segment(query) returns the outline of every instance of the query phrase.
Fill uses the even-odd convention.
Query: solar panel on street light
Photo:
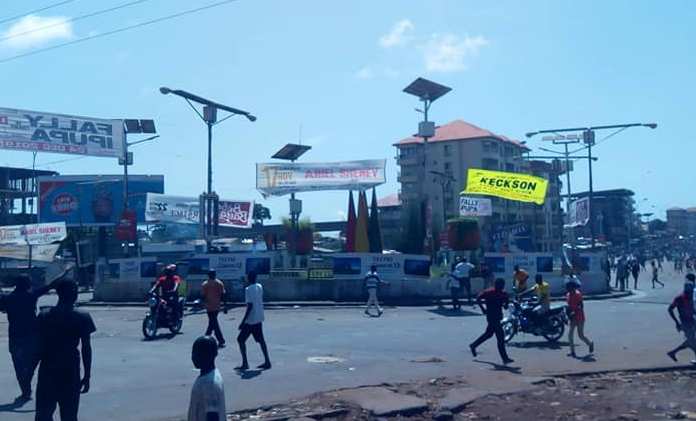
[[[292,161],[296,160],[306,152],[312,148],[308,145],[302,145],[289,143],[284,146],[277,152],[272,156],[272,158]]]
[[[453,88],[448,87],[426,79],[419,77],[404,89],[403,91],[407,93],[418,97],[422,100],[427,100],[431,102],[436,100],[449,92]]]

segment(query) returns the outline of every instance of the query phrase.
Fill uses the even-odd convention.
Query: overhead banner
[[[67,229],[64,221],[59,223],[31,224],[24,225],[0,226],[0,245],[17,246],[35,245],[48,244],[64,240],[67,235]]]
[[[265,196],[280,196],[292,193],[310,191],[339,190],[365,190],[386,182],[386,160],[363,160],[355,161],[324,163],[257,163],[257,189]]]
[[[39,177],[39,222],[56,222],[63,221],[69,226],[112,226],[120,224],[124,208],[123,197],[123,175],[76,175],[72,176],[57,176]],[[135,211],[136,222],[145,222],[145,201],[147,192],[164,193],[164,175],[128,175],[129,209]]]
[[[578,199],[570,203],[569,208],[568,218],[568,222],[564,227],[572,227],[583,226],[587,224],[589,220],[590,207],[589,196],[584,198]]]
[[[468,197],[464,196],[460,196],[459,211],[460,216],[492,216],[492,201],[489,199]]]
[[[36,245],[31,247],[31,258],[33,261],[52,262],[56,253],[61,245],[57,244],[45,244],[43,245]],[[0,258],[4,258],[20,260],[29,260],[29,246],[23,245],[0,245]]]
[[[82,155],[102,157],[123,157],[124,131],[123,120],[113,119],[102,119],[4,108],[0,108],[0,149],[21,150],[27,151]]]
[[[473,194],[490,195],[512,200],[535,203],[540,205],[544,203],[548,184],[546,179],[526,174],[486,170],[481,169],[469,168],[468,171],[466,189],[461,194]]]
[[[200,224],[200,202],[199,198],[175,196],[147,193],[145,219],[149,221],[165,223],[196,224]],[[219,200],[219,211],[218,222],[220,226],[239,228],[250,228],[253,221],[253,213],[254,201],[227,200]]]

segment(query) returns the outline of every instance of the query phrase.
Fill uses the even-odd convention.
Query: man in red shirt
[[[694,307],[693,300],[694,284],[691,282],[685,282],[684,287],[684,292],[675,298],[668,309],[669,315],[675,322],[677,331],[683,331],[686,340],[676,348],[666,354],[673,360],[677,362],[676,354],[680,351],[689,348],[696,354],[696,321],[694,318]],[[675,307],[680,315],[678,320],[674,313]],[[695,359],[692,363],[696,363]]]
[[[496,279],[494,288],[490,288],[485,290],[480,293],[477,299],[477,303],[486,316],[488,325],[484,333],[470,345],[470,350],[475,358],[477,354],[476,348],[494,335],[496,336],[498,350],[501,358],[504,364],[508,364],[514,362],[508,355],[506,351],[504,339],[504,333],[501,324],[503,317],[503,308],[508,308],[509,302],[508,294],[504,291],[505,283],[505,279]]]
[[[569,355],[576,358],[574,339],[574,335],[576,328],[578,333],[578,337],[588,346],[590,354],[594,353],[594,343],[587,338],[584,333],[585,317],[583,300],[583,296],[579,289],[579,287],[577,279],[573,277],[566,284],[566,288],[567,292],[566,297],[568,308],[570,322],[568,338],[570,349]]]
[[[163,275],[159,277],[150,291],[150,293],[154,293],[158,289],[160,289],[162,298],[177,311],[181,313],[182,310],[179,305],[178,288],[181,283],[181,278],[176,273],[176,265],[172,264],[165,267]]]

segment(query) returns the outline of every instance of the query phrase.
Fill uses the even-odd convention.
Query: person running
[[[638,280],[640,272],[640,265],[638,261],[639,260],[634,259],[632,262],[631,267],[631,273],[634,279],[634,290],[638,290]]]
[[[387,283],[382,281],[377,272],[377,267],[373,264],[364,279],[365,284],[368,294],[368,298],[365,310],[365,314],[371,316],[370,309],[371,307],[375,307],[378,313],[377,317],[380,317],[383,313],[383,311],[379,304],[378,295],[377,295],[379,286]]]
[[[226,291],[223,282],[218,279],[214,269],[208,270],[208,279],[202,285],[202,295],[205,303],[208,319],[208,325],[205,334],[207,336],[214,334],[220,348],[225,348],[225,341],[218,320],[218,315],[222,306],[224,313],[227,314],[227,310],[225,300]]]
[[[456,276],[459,278],[463,287],[467,292],[468,305],[473,307],[473,300],[471,288],[471,270],[474,269],[474,265],[468,262],[466,258],[461,258],[455,269]]]
[[[683,293],[677,296],[673,301],[668,308],[669,315],[675,323],[677,331],[683,332],[685,338],[684,342],[674,349],[666,353],[673,361],[677,361],[676,354],[681,351],[690,348],[696,356],[696,321],[694,318],[694,283],[688,280],[684,285]],[[678,309],[679,319],[674,315],[674,309]],[[695,359],[692,363],[696,363]]]
[[[56,284],[68,271],[64,271],[58,279],[43,287],[35,289],[31,289],[31,278],[25,275],[21,275],[14,278],[15,289],[8,295],[0,295],[0,311],[7,313],[8,325],[8,344],[17,380],[22,394],[16,398],[15,402],[20,403],[30,401],[32,395],[31,384],[38,361],[38,340],[36,308],[38,299],[52,289]]]
[[[451,268],[446,285],[446,288],[450,289],[452,305],[453,310],[457,311],[461,309],[461,305],[459,301],[459,296],[461,289],[461,279],[457,273],[456,268],[460,262],[460,257],[456,257],[455,261],[452,263]]]
[[[519,294],[527,290],[527,282],[529,278],[529,275],[527,271],[523,269],[521,269],[519,265],[515,265],[514,267],[513,280],[513,284],[516,294]]]
[[[487,289],[480,293],[477,299],[477,303],[481,309],[482,313],[486,315],[487,323],[487,327],[484,333],[470,345],[470,349],[473,356],[477,357],[477,349],[481,344],[495,335],[497,343],[498,351],[503,362],[506,365],[515,362],[508,355],[505,348],[504,333],[501,324],[503,316],[503,308],[508,308],[509,304],[509,299],[508,294],[504,291],[505,285],[505,280],[499,277],[495,282],[494,288]]]
[[[661,282],[658,278],[659,269],[656,265],[654,259],[651,263],[652,275],[652,288],[654,289],[656,283],[661,285],[661,288],[665,286],[663,282]]]
[[[264,310],[263,299],[263,289],[261,284],[257,283],[257,274],[252,271],[247,275],[248,285],[245,289],[246,312],[239,326],[240,331],[237,340],[242,358],[242,364],[234,369],[243,371],[249,369],[246,346],[246,342],[251,335],[260,346],[264,357],[264,363],[256,367],[265,370],[272,368],[266,343],[263,332]]]
[[[89,393],[92,363],[92,351],[90,335],[97,330],[89,313],[73,308],[78,295],[76,282],[70,281],[61,281],[56,287],[58,302],[56,306],[38,316],[39,344],[39,358],[40,362],[36,396],[36,421],[52,421],[56,406],[59,406],[61,421],[76,421],[79,407],[80,394]],[[82,358],[83,370],[82,378],[80,378],[80,353]],[[79,344],[81,348],[81,353],[77,350]]]
[[[585,318],[583,296],[580,290],[577,282],[575,282],[574,278],[570,278],[566,285],[566,300],[567,302],[570,322],[568,338],[570,349],[570,356],[576,357],[574,339],[574,335],[576,328],[578,333],[578,337],[588,346],[590,355],[594,352],[594,343],[587,338],[584,333]]]
[[[218,353],[219,346],[213,337],[209,336],[202,336],[195,341],[192,347],[192,361],[195,368],[200,370],[200,374],[194,383],[191,393],[188,414],[188,421],[226,421],[226,410],[223,378],[215,365],[215,359]]]

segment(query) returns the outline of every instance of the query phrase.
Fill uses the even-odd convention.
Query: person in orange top
[[[527,287],[527,282],[529,278],[529,275],[527,271],[519,267],[519,265],[514,265],[513,281],[514,287],[517,294],[519,294],[527,290],[528,286]]]
[[[590,341],[584,334],[585,315],[584,310],[582,293],[580,292],[578,283],[572,278],[566,283],[566,288],[567,292],[566,297],[570,319],[569,335],[568,338],[570,346],[570,356],[576,357],[574,341],[574,334],[576,327],[578,332],[578,336],[589,348],[590,355],[594,352],[594,342]]]
[[[208,279],[202,283],[202,294],[208,317],[208,326],[204,335],[208,336],[214,332],[219,348],[225,347],[225,342],[218,320],[218,315],[222,307],[225,314],[227,313],[225,298],[225,288],[223,282],[217,279],[215,270],[211,268],[208,272]]]

